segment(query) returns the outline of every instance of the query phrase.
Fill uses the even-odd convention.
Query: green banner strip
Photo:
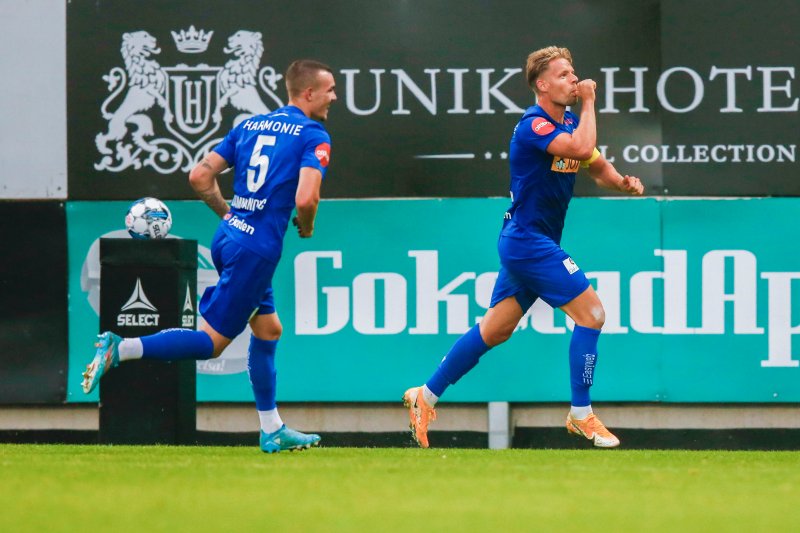
[[[634,200],[577,198],[570,208],[563,246],[590,278],[602,299],[607,313],[592,396],[595,401],[731,402],[800,402],[800,348],[793,351],[793,338],[800,333],[800,231],[796,222],[799,199],[680,200],[640,199]],[[451,199],[447,200],[351,200],[322,202],[313,240],[299,240],[290,230],[274,283],[276,304],[285,332],[278,349],[279,401],[397,401],[405,388],[425,382],[454,341],[486,312],[499,263],[495,246],[507,199]],[[502,401],[529,402],[569,400],[567,351],[571,325],[563,313],[537,302],[509,341],[485,354],[477,368],[448,390],[445,400],[468,402]],[[99,282],[98,237],[121,236],[127,202],[70,202],[67,206],[70,274],[68,401],[97,401],[97,394],[86,396],[80,391],[80,373],[93,354],[92,342],[98,328],[97,303]],[[219,359],[198,363],[198,401],[253,401],[245,366],[249,333],[247,329]],[[199,240],[198,296],[217,279],[207,250],[218,220],[200,202],[172,201],[173,235]]]

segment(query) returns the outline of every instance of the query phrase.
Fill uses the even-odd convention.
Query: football
[[[137,200],[132,203],[129,208],[125,218],[125,224],[128,231],[131,236],[136,239],[158,239],[165,238],[168,234],[172,225],[172,219],[170,211],[164,203],[158,199],[150,197],[146,197]]]

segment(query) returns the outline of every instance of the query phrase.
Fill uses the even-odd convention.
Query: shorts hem
[[[575,299],[583,293],[591,284],[587,279],[585,285],[578,291],[573,295],[565,299],[556,305],[555,301],[551,303],[551,302],[541,296],[539,297],[549,304],[553,309],[559,308],[567,304]]]
[[[238,332],[232,335],[229,335],[230,332],[223,331],[212,323],[212,320],[209,320],[209,318],[201,313],[200,315],[211,328],[218,333],[228,339],[232,340],[242,333],[246,328],[246,326],[242,327]]]

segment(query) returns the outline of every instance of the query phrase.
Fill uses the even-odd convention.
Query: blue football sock
[[[440,397],[448,386],[456,383],[459,379],[476,366],[481,356],[490,349],[483,340],[480,334],[479,325],[476,325],[458,339],[441,362],[435,372],[426,383],[431,392]]]
[[[203,360],[212,358],[214,346],[210,337],[206,332],[186,329],[166,329],[155,334],[141,337],[142,347],[142,359],[179,360],[190,359]]]
[[[248,371],[255,398],[256,407],[258,411],[268,411],[276,408],[276,379],[275,354],[278,340],[271,341],[259,339],[252,335],[248,355]]]
[[[569,353],[571,396],[571,405],[579,407],[591,405],[589,390],[592,384],[597,358],[597,347],[600,330],[575,325],[570,344]]]

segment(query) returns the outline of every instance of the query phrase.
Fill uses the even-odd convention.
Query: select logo
[[[117,317],[117,326],[141,327],[146,326],[158,326],[160,316],[157,309],[149,300],[144,292],[140,278],[137,278],[135,286],[131,295],[127,302],[123,305]]]
[[[186,285],[185,301],[182,309],[181,324],[183,328],[193,328],[195,324],[195,310],[193,306],[190,287],[188,281]]]

